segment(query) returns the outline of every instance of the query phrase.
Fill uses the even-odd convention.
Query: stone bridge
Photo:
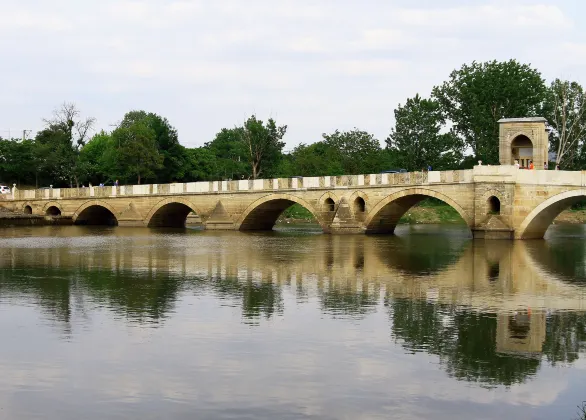
[[[16,189],[0,205],[12,210],[43,216],[69,218],[76,224],[116,224],[120,226],[184,227],[187,216],[192,212],[199,215],[205,229],[228,230],[271,230],[283,210],[296,203],[312,213],[325,233],[393,233],[400,218],[413,206],[427,197],[439,199],[454,208],[460,215],[475,237],[520,239],[541,238],[551,223],[560,212],[575,203],[586,198],[586,171],[562,171],[524,170],[511,165],[496,166],[477,166],[470,170],[424,172],[225,181],[212,181],[187,183],[25,190]]]

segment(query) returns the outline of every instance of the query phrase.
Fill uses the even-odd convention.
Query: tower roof
[[[547,120],[543,117],[523,117],[519,118],[503,118],[497,121],[499,123],[513,123],[517,122],[521,123],[534,122],[543,122],[547,123]]]

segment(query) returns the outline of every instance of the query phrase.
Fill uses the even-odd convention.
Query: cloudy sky
[[[219,129],[241,123],[252,112],[262,119],[271,117],[288,126],[287,150],[300,143],[311,143],[320,139],[321,133],[357,127],[371,132],[383,141],[393,125],[393,109],[415,93],[428,95],[432,87],[446,79],[450,71],[469,61],[515,58],[538,67],[546,79],[561,77],[586,82],[586,28],[579,19],[586,15],[586,3],[582,0],[283,0],[83,0],[0,0],[0,137],[26,129],[38,130],[51,111],[63,101],[75,102],[85,115],[97,117],[97,128],[109,129],[130,109],[142,109],[165,115],[178,130],[182,144],[195,147],[211,140]]]

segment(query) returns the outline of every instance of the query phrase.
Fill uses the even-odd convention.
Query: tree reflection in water
[[[392,334],[406,349],[412,352],[422,351],[439,356],[440,362],[449,375],[459,379],[484,383],[488,385],[510,385],[524,381],[536,373],[540,364],[540,360],[522,355],[517,356],[497,352],[497,314],[479,313],[449,305],[443,305],[408,299],[391,299],[387,303],[391,314]]]

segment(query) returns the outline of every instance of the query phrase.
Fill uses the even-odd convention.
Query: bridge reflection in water
[[[0,248],[0,300],[25,299],[42,308],[46,316],[60,326],[62,334],[71,335],[71,318],[104,306],[126,321],[162,325],[175,313],[177,303],[186,294],[209,294],[241,309],[243,321],[252,324],[281,315],[291,300],[298,304],[317,303],[324,315],[342,318],[363,318],[375,311],[387,311],[391,338],[409,352],[425,352],[438,356],[441,364],[452,377],[494,385],[520,383],[535,373],[544,359],[549,363],[574,362],[586,346],[586,286],[583,272],[585,248],[577,242],[563,253],[574,252],[563,270],[550,242],[473,241],[455,231],[454,235],[414,235],[391,237],[342,236],[279,233],[267,234],[241,234],[229,232],[194,232],[190,234],[154,233],[145,229],[120,230],[103,228],[91,230],[81,227],[19,229],[19,235],[36,234],[35,240],[10,237],[13,231],[5,230]]]

